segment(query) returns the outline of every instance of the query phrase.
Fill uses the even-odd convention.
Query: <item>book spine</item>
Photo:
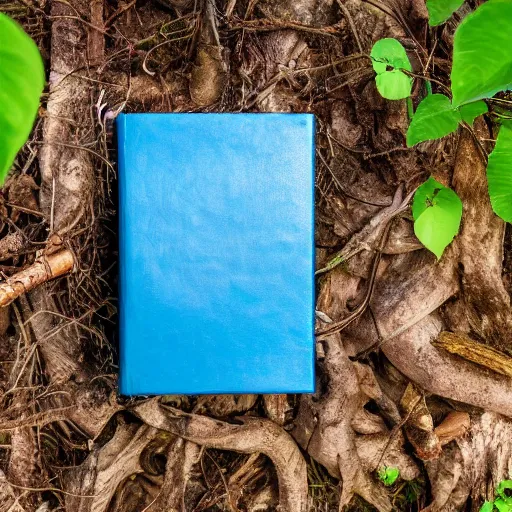
[[[121,394],[129,394],[128,376],[126,374],[128,366],[125,359],[126,355],[125,347],[123,345],[123,339],[125,339],[125,327],[126,323],[125,314],[126,309],[124,304],[125,298],[124,292],[126,283],[126,278],[125,252],[126,242],[125,238],[127,233],[125,223],[127,216],[123,214],[126,203],[126,168],[125,164],[126,152],[126,114],[120,114],[116,120],[118,159],[118,248],[118,266],[119,270],[118,281],[118,311],[119,317],[118,328],[119,350],[119,390]]]
[[[312,317],[312,338],[313,342],[311,363],[312,386],[310,392],[316,392],[316,349],[315,326],[315,312],[316,296],[315,275],[316,249],[315,240],[315,195],[316,173],[315,165],[316,159],[316,120],[314,114],[310,114],[311,124],[310,123],[311,135],[311,213],[311,243],[310,247],[312,252],[311,256],[312,266],[311,270],[312,274],[312,288],[311,292],[312,296],[312,309],[311,313]]]

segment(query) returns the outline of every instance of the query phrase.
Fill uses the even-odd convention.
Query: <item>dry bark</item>
[[[487,188],[486,165],[479,148],[472,135],[465,130],[460,139],[453,176],[454,186],[464,205],[461,230],[456,243],[460,251],[459,260],[463,272],[461,285],[463,309],[467,320],[473,331],[490,344],[499,347],[510,347],[512,339],[512,310],[510,306],[510,297],[505,289],[502,276],[503,260],[503,245],[505,230],[505,223],[492,210]],[[478,126],[477,135],[489,138],[488,130],[483,128],[483,120]],[[482,255],[485,255],[485,264],[482,264]]]

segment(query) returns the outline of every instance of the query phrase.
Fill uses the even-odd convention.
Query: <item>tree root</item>
[[[433,501],[424,512],[455,512],[461,510],[469,497],[473,498],[473,506],[471,510],[478,510],[480,502],[484,499],[492,500],[494,489],[500,481],[510,477],[510,468],[512,464],[512,421],[493,413],[486,412],[480,415],[476,414],[472,415],[470,431],[467,436],[460,438],[446,447],[438,460],[427,464],[427,469],[432,487]]]
[[[193,414],[189,414],[177,409],[160,404],[155,400],[150,400],[134,407],[133,412],[148,425],[171,433],[194,443],[209,447],[246,453],[262,452],[268,456],[275,465],[279,480],[279,496],[281,509],[288,512],[305,512],[307,508],[307,479],[305,462],[298,448],[291,437],[283,430],[274,423],[266,419],[250,417],[241,417],[237,418],[242,424],[232,424]]]
[[[80,222],[84,220],[84,215],[89,209],[95,177],[91,154],[80,145],[90,144],[94,129],[90,103],[91,86],[73,75],[75,70],[87,67],[87,25],[83,24],[78,15],[88,19],[90,12],[89,3],[84,0],[74,0],[70,3],[56,2],[51,5],[52,24],[50,84],[42,145],[39,161],[41,173],[40,205],[45,216],[50,222],[51,235],[58,233],[61,239]],[[88,379],[87,371],[84,365],[78,363],[80,351],[80,337],[78,329],[61,328],[50,336],[56,324],[62,323],[61,311],[46,284],[32,291],[29,298],[35,313],[46,312],[37,316],[37,321],[31,321],[32,312],[28,311],[26,321],[30,323],[44,359],[48,376],[54,384],[67,382],[73,377],[79,381]]]
[[[432,313],[456,292],[456,279],[448,257],[441,263],[428,262],[423,256],[411,253],[399,261],[394,261],[378,285],[373,302],[373,309],[383,341],[382,350],[394,366],[414,382],[431,393],[510,416],[512,416],[512,381],[506,377],[493,373],[435,348],[432,344],[444,326],[438,316]]]
[[[67,510],[78,512],[106,512],[111,501],[119,485],[127,478],[143,471],[140,460],[142,452],[157,434],[156,429],[147,426],[129,425],[120,422],[113,438],[103,447],[95,447],[85,462],[77,468],[69,471],[65,477],[66,490],[70,494],[66,494],[66,504]]]
[[[169,445],[164,481],[158,496],[152,508],[153,510],[172,511],[185,511],[185,490],[193,465],[199,460],[200,452],[199,446],[182,438],[178,438]]]
[[[510,347],[512,340],[512,312],[509,295],[504,286],[502,277],[503,255],[503,243],[505,231],[505,224],[492,210],[487,188],[486,164],[483,160],[480,150],[470,132],[464,131],[459,140],[453,179],[456,190],[464,204],[461,231],[455,242],[460,251],[459,260],[463,270],[461,289],[462,295],[461,299],[465,319],[474,331],[487,342],[498,347]],[[477,123],[477,133],[489,138],[488,129],[483,130],[484,121]],[[465,324],[460,319],[456,319],[457,326]],[[481,256],[485,254],[485,265]]]
[[[367,435],[356,436],[353,423],[369,398],[363,393],[354,364],[349,361],[337,334],[324,339],[325,361],[325,372],[329,377],[328,389],[317,402],[313,402],[309,396],[304,395],[301,400],[301,409],[292,433],[302,447],[334,476],[342,479],[342,494],[340,500],[340,509],[348,504],[354,494],[358,494],[381,511],[388,511],[392,508],[386,491],[379,482],[371,478],[368,474],[378,469],[378,464],[398,466],[404,479],[411,479],[419,475],[415,463],[403,452],[403,438],[401,434],[394,437],[391,444],[388,442],[393,434],[385,427],[383,431]]]
[[[19,495],[18,490],[11,485],[8,481],[3,471],[0,470],[0,512],[26,512],[26,509],[21,505]]]

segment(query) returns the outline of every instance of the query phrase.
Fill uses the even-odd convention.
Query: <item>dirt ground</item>
[[[491,115],[438,141],[407,149],[404,138],[409,121],[406,101],[386,101],[378,95],[368,54],[376,39],[397,37],[407,49],[416,76],[412,99],[415,106],[426,93],[421,77],[427,77],[439,93],[448,85],[454,29],[462,17],[480,2],[470,0],[442,27],[428,28],[425,0],[0,0],[0,10],[17,19],[39,45],[49,74],[34,132],[20,154],[0,197],[0,270],[5,279],[19,280],[19,273],[64,252],[73,256],[73,271],[33,288],[0,310],[0,512],[154,512],[218,510],[303,512],[336,510],[477,511],[499,482],[510,477],[512,465],[512,389],[510,355],[512,336],[510,230],[490,210],[485,173],[485,156],[495,135]],[[117,252],[115,116],[120,112],[310,112],[317,117],[316,212],[317,282],[317,391],[315,395],[166,397],[127,400],[117,396]],[[460,234],[438,262],[414,237],[409,194],[430,175],[455,190],[465,205]],[[384,468],[398,468],[399,479],[387,487],[378,476]]]

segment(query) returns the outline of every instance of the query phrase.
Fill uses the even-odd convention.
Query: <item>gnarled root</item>
[[[512,340],[512,310],[510,306],[510,298],[502,281],[503,244],[505,224],[492,210],[487,188],[486,166],[480,150],[471,134],[466,131],[461,135],[458,147],[453,179],[455,188],[464,204],[461,231],[455,242],[460,251],[459,260],[463,270],[461,293],[462,308],[464,317],[454,319],[456,323],[453,328],[459,330],[467,323],[478,335],[491,344],[500,347],[509,347]],[[488,131],[483,129],[484,121],[477,123],[477,132],[488,138]]]
[[[430,342],[436,338],[443,326],[439,317],[431,314],[457,291],[457,283],[449,252],[439,264],[431,260],[429,255],[411,253],[399,259],[394,260],[377,286],[372,304],[379,331],[383,339],[382,350],[394,366],[414,382],[431,393],[510,416],[512,416],[512,381],[505,377],[488,371],[435,348]]]
[[[134,407],[133,412],[148,425],[171,433],[194,443],[209,447],[246,453],[261,452],[267,455],[275,465],[279,481],[279,498],[282,509],[288,512],[304,512],[307,508],[307,479],[305,462],[297,446],[291,437],[285,431],[269,420],[251,417],[245,417],[237,418],[242,424],[232,424],[193,414],[189,414],[177,409],[160,404],[157,400],[150,400]]]
[[[403,438],[400,433],[389,442],[391,434],[383,422],[363,409],[364,405],[372,398],[386,409],[386,414],[395,421],[399,420],[398,412],[383,395],[369,367],[349,360],[345,347],[352,344],[348,337],[335,334],[325,338],[322,342],[325,357],[321,370],[328,381],[326,390],[321,390],[321,397],[317,402],[305,395],[301,399],[299,414],[292,433],[301,446],[316,460],[327,468],[332,475],[342,480],[342,493],[340,501],[340,509],[348,503],[354,494],[358,494],[381,511],[391,510],[391,503],[383,486],[369,475],[380,464],[392,464],[399,467],[404,478],[413,478],[418,475],[416,465],[402,450]],[[324,282],[318,301],[318,307],[330,316],[336,316],[347,304],[347,290],[354,290],[350,284],[353,278],[336,269]],[[357,436],[354,427],[367,434]],[[364,413],[366,421],[360,421]]]
[[[512,465],[512,421],[497,414],[486,412],[482,414],[473,414],[471,418],[471,427],[467,436],[458,439],[447,446],[438,460],[427,464],[427,469],[432,488],[433,500],[427,510],[431,512],[454,512],[460,510],[470,495],[473,500],[474,506],[471,510],[477,510],[483,498],[492,500],[494,487],[502,480],[510,478],[510,469]]]
[[[157,433],[156,429],[147,426],[129,425],[120,422],[113,438],[104,446],[94,448],[85,462],[77,468],[69,471],[66,476],[65,481],[67,491],[66,500],[67,510],[72,510],[76,512],[105,512],[113,497],[119,485],[126,479],[135,474],[144,472],[140,460],[142,452]]]

